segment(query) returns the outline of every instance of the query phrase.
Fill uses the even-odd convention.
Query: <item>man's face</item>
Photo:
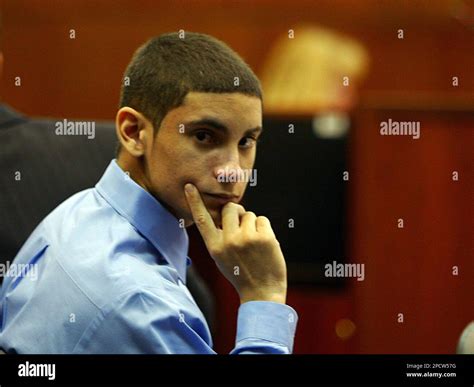
[[[222,207],[229,201],[238,202],[242,199],[248,182],[226,179],[234,170],[234,179],[240,169],[249,171],[253,168],[256,154],[256,140],[260,134],[262,125],[262,110],[260,98],[237,93],[211,93],[189,92],[182,105],[168,112],[162,121],[160,128],[151,145],[147,146],[146,153],[149,190],[178,218],[183,218],[188,226],[192,221],[192,216],[184,195],[184,184],[193,183],[200,192],[204,202],[217,226],[221,225],[220,214]],[[214,195],[234,195],[227,198],[218,197]]]

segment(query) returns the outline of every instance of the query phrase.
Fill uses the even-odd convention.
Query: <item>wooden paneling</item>
[[[357,331],[358,351],[365,353],[453,353],[463,327],[472,319],[474,284],[471,279],[474,270],[472,229],[474,229],[472,196],[474,188],[472,150],[474,143],[474,114],[469,112],[433,112],[389,110],[361,110],[356,115],[353,137],[351,177],[351,251],[354,259],[366,264],[366,279],[354,287]],[[380,122],[389,119],[403,121],[420,121],[422,134],[417,140],[407,136],[380,136]],[[452,181],[453,170],[459,173],[459,181]],[[459,266],[459,275],[453,276],[453,266]],[[403,313],[404,323],[398,323],[398,313]],[[403,219],[403,228],[398,228],[398,219]]]

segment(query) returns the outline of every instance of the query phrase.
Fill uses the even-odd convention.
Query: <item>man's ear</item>
[[[153,133],[153,127],[151,123],[144,115],[132,108],[128,107],[123,107],[118,110],[116,117],[116,130],[118,138],[123,148],[135,157],[142,157],[145,153],[147,141],[153,139],[149,132]]]

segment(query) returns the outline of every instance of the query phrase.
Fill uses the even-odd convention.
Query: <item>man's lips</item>
[[[219,194],[203,193],[204,196],[208,198],[212,201],[216,203],[224,205],[225,204],[229,202],[239,203],[239,197],[238,195],[226,194]]]

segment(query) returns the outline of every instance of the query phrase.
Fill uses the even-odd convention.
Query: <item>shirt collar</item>
[[[176,269],[181,280],[186,283],[186,268],[191,263],[187,256],[189,241],[186,229],[180,226],[177,218],[168,211],[161,203],[126,174],[114,159],[109,165],[104,174],[97,184],[96,189],[113,208],[130,222],[141,234],[147,238],[158,251],[162,254],[166,261]]]

